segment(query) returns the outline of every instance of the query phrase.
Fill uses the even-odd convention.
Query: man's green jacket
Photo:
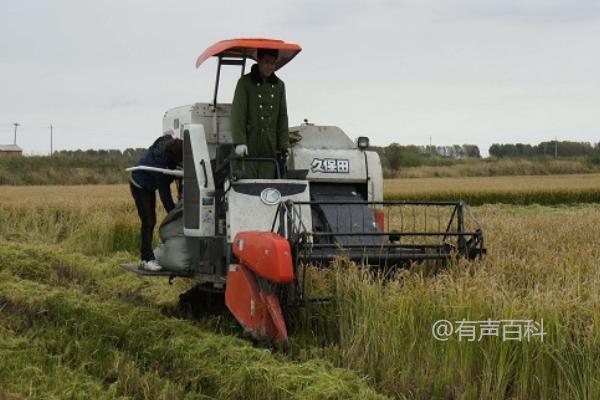
[[[285,88],[284,84],[274,73],[264,81],[260,75],[256,64],[252,66],[251,72],[243,76],[238,80],[233,101],[231,116],[233,141],[234,145],[243,144],[248,145],[248,157],[275,158],[278,151],[287,150],[289,146],[289,135]],[[276,175],[274,163],[260,162],[244,162],[244,171],[249,178],[273,179]],[[234,163],[234,169],[241,167],[240,163]]]

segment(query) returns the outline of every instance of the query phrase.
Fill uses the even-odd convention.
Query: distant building
[[[22,150],[19,146],[15,144],[11,144],[5,145],[0,144],[0,157],[17,157],[22,156]]]

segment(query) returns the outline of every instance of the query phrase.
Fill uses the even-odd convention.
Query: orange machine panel
[[[287,340],[287,329],[278,299],[273,293],[266,293],[261,290],[252,271],[240,264],[232,264],[229,268],[226,284],[225,297],[225,303],[236,319],[251,336],[258,340],[274,340],[279,343]]]
[[[268,280],[279,283],[292,283],[294,278],[291,251],[289,243],[285,238],[272,232],[249,231],[245,232],[239,232],[235,237],[233,244],[233,253],[239,258],[240,262],[262,277]]]

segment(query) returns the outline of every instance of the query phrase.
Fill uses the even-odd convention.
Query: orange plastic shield
[[[292,256],[289,242],[281,236],[271,232],[248,231],[246,232],[241,232],[236,235],[232,245],[233,253],[239,258],[240,262],[262,277],[268,280],[279,283],[291,283],[294,279]]]
[[[272,339],[277,342],[287,341],[287,330],[279,302],[276,296],[272,293],[266,293],[261,290],[252,271],[240,264],[231,264],[229,270],[226,283],[225,298],[226,305],[236,319],[251,336],[258,340]]]

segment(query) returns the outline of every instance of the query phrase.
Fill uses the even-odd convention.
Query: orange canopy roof
[[[302,50],[299,45],[291,43],[287,43],[281,40],[258,38],[240,38],[236,39],[224,40],[216,43],[205,50],[196,60],[196,69],[205,61],[212,56],[233,57],[238,58],[245,57],[255,60],[257,59],[256,50],[260,48],[265,49],[275,49],[279,50],[279,56],[277,62],[276,69],[279,69],[293,58]]]

